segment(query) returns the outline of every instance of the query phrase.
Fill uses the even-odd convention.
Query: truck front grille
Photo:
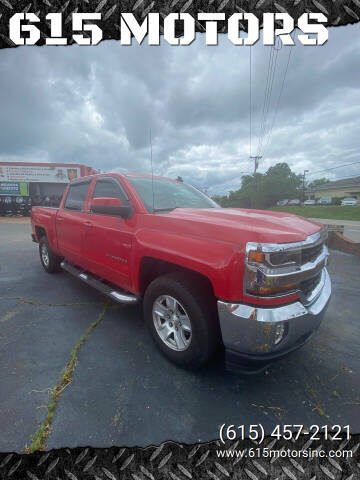
[[[321,279],[322,274],[321,270],[317,275],[301,282],[300,284],[300,288],[304,296],[307,297],[310,295],[319,283]]]
[[[323,243],[320,243],[320,244],[308,247],[304,247],[302,250],[301,260],[302,259],[301,263],[304,264],[310,262],[314,262],[318,257],[321,253],[323,249]]]

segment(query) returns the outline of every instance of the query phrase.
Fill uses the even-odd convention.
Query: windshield
[[[217,204],[197,189],[185,183],[162,179],[152,179],[148,177],[127,177],[134,187],[141,199],[146,209],[151,212],[171,210],[178,207],[183,208],[221,208]]]

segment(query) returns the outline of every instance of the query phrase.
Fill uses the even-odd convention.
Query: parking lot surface
[[[245,376],[226,373],[221,355],[201,371],[189,372],[170,364],[157,350],[143,324],[140,306],[122,306],[111,303],[99,293],[65,273],[47,275],[39,263],[37,247],[30,239],[30,225],[26,223],[9,223],[2,221],[0,228],[0,451],[23,451],[31,442],[31,438],[44,421],[49,403],[49,396],[61,378],[62,372],[71,359],[71,351],[80,343],[73,373],[59,395],[53,418],[43,448],[86,446],[145,446],[171,440],[191,443],[217,439],[220,424],[262,424],[269,434],[276,424],[331,425],[350,425],[353,433],[360,433],[360,294],[360,258],[339,252],[332,252],[329,268],[333,284],[333,298],[321,328],[308,344],[259,375]],[[79,342],[90,326],[98,321],[84,343]]]
[[[345,237],[355,242],[360,242],[360,221],[341,220],[323,219],[316,218],[312,218],[312,220],[319,222],[326,225],[329,224],[339,226],[344,226],[344,231],[343,233]]]

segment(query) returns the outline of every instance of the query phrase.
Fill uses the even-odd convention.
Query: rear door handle
[[[85,226],[88,227],[92,227],[93,225],[93,223],[89,221],[84,222]]]

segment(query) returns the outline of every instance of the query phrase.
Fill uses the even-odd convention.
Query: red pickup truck
[[[64,194],[59,208],[33,207],[31,215],[34,242],[39,243],[40,261],[49,274],[63,269],[101,291],[116,301],[129,304],[142,301],[145,320],[158,347],[171,361],[188,368],[196,368],[205,363],[219,347],[225,346],[227,367],[245,372],[258,372],[272,361],[303,345],[318,328],[330,300],[331,284],[326,267],[328,255],[325,230],[319,224],[291,214],[258,210],[222,208],[199,190],[182,182],[160,177],[128,174],[98,174],[71,181]]]

